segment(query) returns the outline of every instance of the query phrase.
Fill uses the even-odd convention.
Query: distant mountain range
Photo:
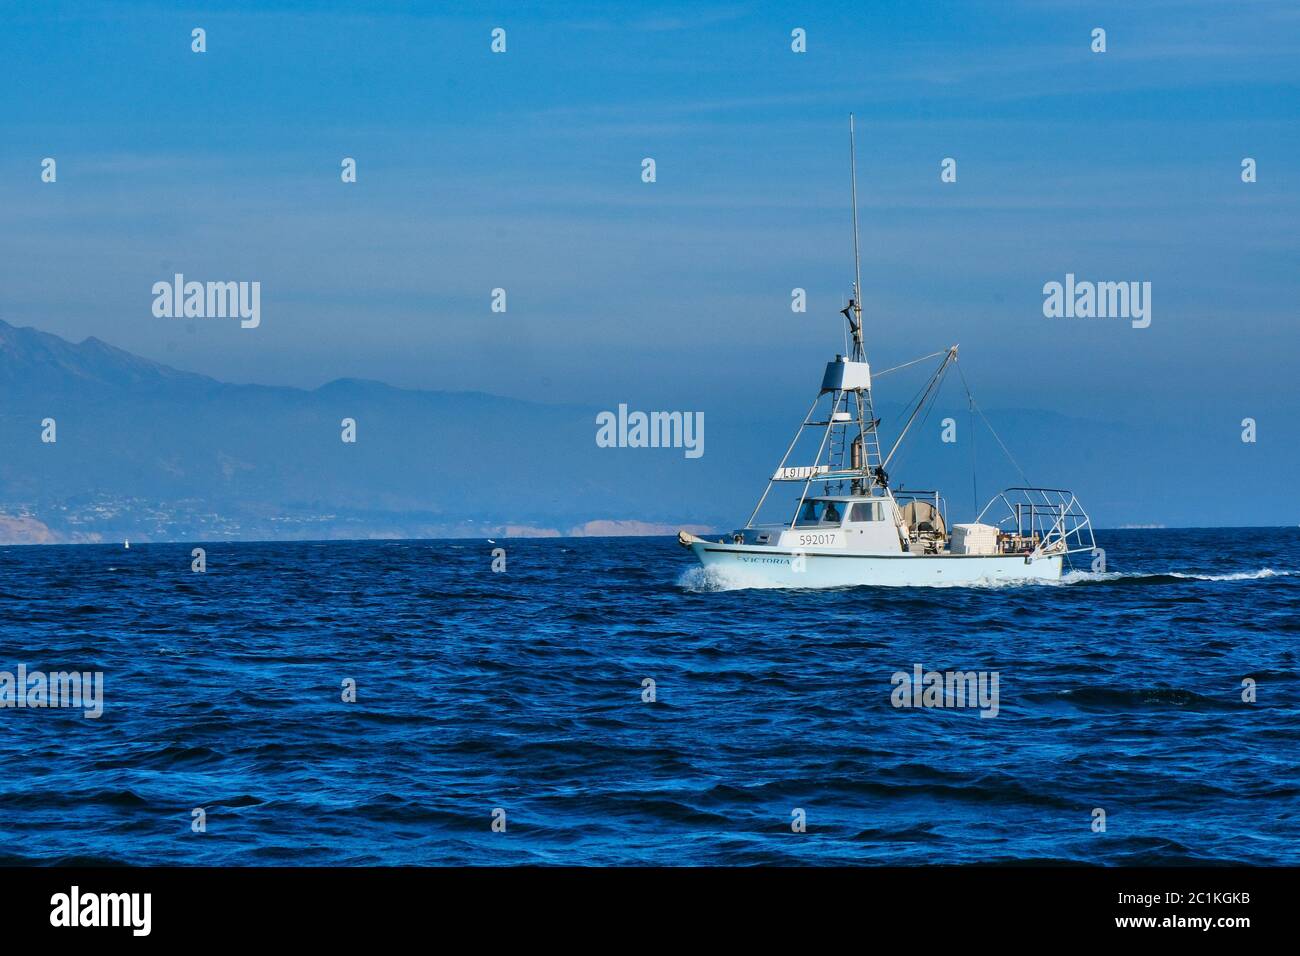
[[[162,540],[666,533],[680,522],[704,527],[689,509],[691,483],[710,465],[684,461],[680,450],[601,449],[595,445],[595,410],[528,402],[484,394],[405,390],[366,380],[342,379],[313,390],[226,383],[140,358],[92,337],[76,344],[44,332],[0,322],[0,542]],[[341,440],[345,417],[356,421],[356,443]],[[54,443],[41,441],[45,419],[54,419]],[[643,495],[647,488],[680,493],[680,498]]]
[[[632,398],[624,394],[592,407],[544,404],[484,394],[400,389],[369,380],[341,379],[314,389],[230,384],[143,359],[92,337],[76,344],[54,335],[0,322],[0,543],[37,542],[489,536],[646,533],[729,527],[747,516],[809,399],[799,383],[815,387],[821,369],[780,370],[781,382],[730,370],[714,391],[730,401],[707,409],[705,455],[688,460],[681,449],[598,447],[596,415]],[[1041,411],[999,410],[988,415],[1036,483],[1074,489],[1100,525],[1296,525],[1292,476],[1300,469],[1300,443],[1286,437],[1287,417],[1236,407],[1195,412],[1190,407],[1184,422],[1152,421],[1138,408],[1127,422],[1102,422]],[[1022,482],[989,433],[973,423],[963,396],[948,391],[927,419],[918,423],[890,472],[913,488],[938,487],[947,493],[952,521],[974,517],[973,499]],[[876,404],[887,435],[898,433],[902,409],[883,399]],[[1259,443],[1241,442],[1241,418],[1261,414]],[[954,419],[962,441],[941,442],[941,422]],[[356,420],[357,442],[340,440],[344,418]],[[1056,399],[1088,408],[1088,393],[1080,389],[1076,400],[1058,390]],[[42,442],[45,419],[54,419],[56,442]],[[772,496],[777,505],[796,490],[787,485]],[[888,396],[909,393],[890,379]]]

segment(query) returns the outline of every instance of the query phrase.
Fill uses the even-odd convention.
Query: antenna
[[[861,361],[865,360],[862,335],[862,320],[860,270],[859,237],[856,194],[856,169],[854,123],[854,116],[850,112],[850,155],[851,177],[852,216],[854,239],[855,276],[852,308],[854,315],[849,317],[849,309],[844,310],[853,334],[854,344],[853,361]]]

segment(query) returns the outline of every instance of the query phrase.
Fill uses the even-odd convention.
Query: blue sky
[[[419,388],[469,389],[596,406],[768,410],[781,415],[773,454],[841,337],[838,314],[851,282],[845,116],[857,113],[864,286],[870,358],[880,368],[960,341],[965,372],[986,406],[1197,429],[1206,414],[1228,433],[1248,414],[1295,438],[1297,328],[1300,4],[1153,1],[1129,3],[505,4],[342,3],[55,3],[9,8],[0,38],[1,149],[0,317],[78,339],[90,334],[162,362],[232,380],[315,386],[343,375]],[[155,319],[149,287],[179,270],[191,278],[261,281],[263,325]],[[1083,278],[1153,282],[1153,324],[1043,318],[1041,286],[1070,272]],[[341,157],[358,159],[359,182],[339,182]],[[790,313],[790,289],[808,289],[808,314]],[[42,157],[58,159],[58,183],[39,182]],[[489,31],[507,29],[508,53],[491,54]],[[509,294],[508,314],[489,312],[490,289]],[[207,29],[208,53],[190,52],[190,29]],[[957,158],[958,182],[939,182],[942,158]],[[792,28],[807,29],[808,53],[790,52]],[[1240,161],[1257,159],[1259,182],[1241,183]],[[1091,29],[1107,29],[1107,53],[1089,51]],[[641,183],[640,161],[656,158],[658,182]]]

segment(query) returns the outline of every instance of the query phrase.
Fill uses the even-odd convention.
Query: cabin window
[[[874,502],[858,502],[853,504],[850,516],[850,520],[854,522],[868,522],[878,520],[876,510],[876,506]]]
[[[842,504],[833,501],[819,500],[810,500],[805,502],[798,521],[800,525],[818,524],[839,526],[843,517]]]

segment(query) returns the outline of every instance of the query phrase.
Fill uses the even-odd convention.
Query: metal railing
[[[1028,487],[1014,487],[1005,489],[993,497],[975,520],[984,524],[986,516],[999,502],[1006,506],[1006,515],[994,523],[1005,536],[1011,551],[1028,553],[1030,559],[1046,556],[1092,551],[1096,546],[1089,516],[1072,492],[1064,489]]]

